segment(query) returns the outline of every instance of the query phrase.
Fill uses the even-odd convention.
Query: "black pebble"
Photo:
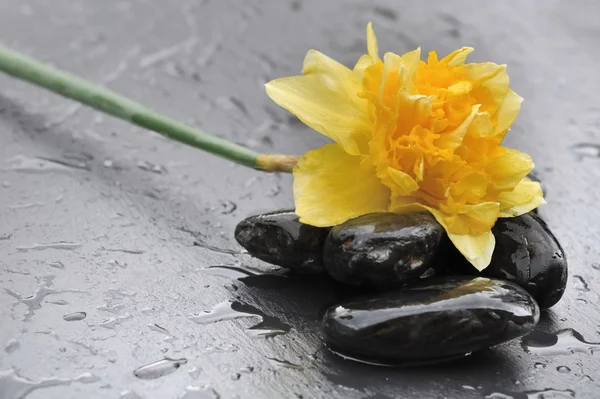
[[[531,296],[519,286],[506,281],[483,278],[461,277],[432,277],[393,292],[380,293],[351,300],[329,308],[322,319],[322,327],[328,346],[336,352],[365,361],[402,365],[407,365],[447,360],[511,340],[530,332],[539,320],[539,308]]]
[[[246,249],[250,254],[263,261],[283,267],[300,274],[311,274],[324,272],[322,261],[322,248],[330,228],[321,228],[303,224],[299,222],[299,217],[291,210],[282,210],[249,217],[240,222],[235,229],[235,237],[238,243]]]
[[[353,219],[332,228],[326,240],[323,255],[325,267],[332,277],[346,284],[384,288],[399,286],[416,279],[429,269],[441,238],[444,234],[443,229],[433,216],[427,213],[400,214],[386,213],[375,213]]]
[[[513,218],[502,218],[498,220],[492,230],[496,240],[496,244],[490,265],[480,273],[473,267],[454,249],[444,260],[440,255],[438,262],[448,264],[449,274],[468,274],[503,279],[514,282],[528,291],[534,298],[542,309],[550,308],[560,300],[565,290],[568,276],[568,267],[565,254],[561,246],[544,221],[533,213],[529,213]]]

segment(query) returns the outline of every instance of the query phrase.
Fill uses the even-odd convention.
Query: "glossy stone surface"
[[[499,219],[492,230],[496,239],[496,245],[490,265],[480,273],[471,266],[456,251],[453,256],[461,259],[450,263],[450,269],[464,274],[477,275],[508,280],[516,283],[527,290],[535,299],[542,309],[551,307],[561,299],[566,287],[568,276],[568,268],[566,256],[561,246],[544,221],[532,213],[513,218]]]
[[[371,361],[380,361],[399,364],[447,359],[502,343],[529,333],[539,321],[539,307],[528,293],[513,283],[495,279],[462,277],[431,277],[394,292],[381,293],[352,300],[329,308],[322,319],[323,331],[329,347],[346,355]]]
[[[289,269],[295,273],[306,274],[319,273],[324,271],[322,260],[322,252],[323,244],[329,232],[330,228],[320,228],[299,223],[299,217],[291,210],[282,210],[249,217],[240,222],[235,229],[235,237],[238,243],[244,247],[250,254],[264,261]]]
[[[376,213],[356,218],[332,228],[324,247],[323,257],[326,268],[330,275],[339,281],[354,285],[385,287],[402,285],[417,278],[428,270],[443,233],[443,229],[430,214],[422,213],[400,215],[389,213]]]

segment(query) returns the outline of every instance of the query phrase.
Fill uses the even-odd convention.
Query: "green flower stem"
[[[169,138],[216,155],[248,167],[272,171],[290,171],[279,165],[271,170],[264,166],[265,162],[260,162],[259,157],[268,158],[272,155],[261,155],[251,150],[226,140],[207,133],[156,112],[138,103],[105,88],[87,81],[75,75],[57,69],[24,55],[4,47],[0,46],[0,70],[14,77],[45,88],[53,92],[87,105],[98,110],[158,133]]]

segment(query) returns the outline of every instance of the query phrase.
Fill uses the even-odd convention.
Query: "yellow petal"
[[[470,80],[480,82],[485,82],[490,80],[501,73],[506,70],[506,65],[501,65],[489,62],[485,62],[481,63],[472,63],[464,65],[464,68],[468,75]],[[502,80],[506,79],[509,75],[502,75]]]
[[[367,26],[367,45],[368,53],[371,58],[373,63],[375,63],[379,61],[378,49],[378,45],[376,36],[371,22],[369,22]]]
[[[407,213],[425,211],[429,211],[444,228],[454,245],[472,265],[480,271],[484,269],[490,264],[495,245],[495,238],[491,231],[491,226],[486,230],[482,232],[474,234],[459,234],[451,233],[447,224],[447,217],[444,213],[421,204],[412,202],[407,197],[396,200],[393,199],[390,205],[390,211],[398,213]]]
[[[509,89],[508,93],[504,96],[503,100],[498,109],[495,116],[497,123],[496,128],[494,132],[496,134],[503,132],[509,128],[516,118],[520,110],[523,98],[518,95],[513,91]]]
[[[451,185],[451,193],[454,199],[462,199],[462,202],[474,202],[478,201],[485,196],[488,186],[488,180],[486,174],[479,172],[472,172]]]
[[[449,208],[442,206],[442,212],[440,212],[443,218],[443,223],[440,221],[446,228],[447,232],[459,235],[476,235],[482,233],[491,229],[500,215],[499,203],[495,202],[484,202],[473,205],[465,205]]]
[[[326,56],[316,51],[309,51],[305,59],[304,70],[307,76],[295,76],[273,80],[266,85],[266,91],[273,101],[297,116],[301,120],[310,127],[340,144],[350,154],[356,155],[367,150],[367,143],[371,129],[368,116],[366,100],[361,99],[356,96],[361,86],[360,80],[347,68]]]
[[[392,197],[388,211],[391,212],[400,214],[409,213],[428,212],[433,213],[432,209],[415,201],[415,199],[410,197]]]
[[[442,148],[456,148],[462,144],[465,135],[478,112],[479,104],[472,106],[471,112],[467,118],[457,127],[453,131],[445,132],[441,133],[440,138],[436,141],[436,145]]]
[[[448,94],[455,96],[457,96],[469,93],[473,87],[472,83],[468,81],[460,81],[448,87]]]
[[[379,93],[380,97],[385,98],[385,97],[392,98],[398,90],[406,88],[410,94],[418,94],[415,89],[414,82],[420,59],[420,48],[401,56],[390,52],[384,54],[383,65],[382,81]]]
[[[340,145],[334,144],[329,144],[308,152],[299,160],[293,171],[294,179],[293,187],[296,212],[300,217],[300,222],[321,227],[337,225],[349,219],[369,213],[387,211],[390,197],[390,190],[381,183],[376,176],[374,168],[367,157],[348,155]]]
[[[509,92],[509,84],[510,80],[506,70],[506,65],[500,65],[492,63],[478,63],[474,64],[468,64],[464,66],[470,79],[478,83],[470,93],[477,103],[482,104],[481,111],[486,112],[496,121],[497,119],[496,115],[505,97]]]
[[[501,190],[514,187],[533,169],[533,162],[531,158],[528,154],[509,148],[501,147],[501,155],[496,156],[489,158],[486,168],[486,172],[491,175],[494,187]]]
[[[474,51],[474,49],[469,47],[464,47],[460,49],[453,52],[447,56],[443,58],[440,62],[447,63],[448,66],[453,67],[460,66],[464,64],[468,55]]]
[[[396,184],[392,186],[392,190],[395,195],[404,196],[410,195],[410,194],[419,189],[418,183],[409,175],[399,170],[389,167],[388,168],[388,172],[392,180]]]
[[[527,178],[523,178],[521,182],[511,191],[501,193],[498,198],[501,212],[499,217],[515,217],[527,213],[541,205],[546,203],[543,197],[543,193],[539,183],[531,181]]]
[[[495,129],[492,124],[490,116],[487,112],[477,112],[473,120],[468,129],[467,134],[471,136],[480,138],[483,137],[487,137],[491,136],[495,134]]]
[[[361,80],[362,81],[364,77],[365,71],[369,66],[373,65],[372,57],[367,54],[363,54],[359,59],[355,65],[353,69],[353,73],[356,75],[357,79]]]
[[[421,48],[419,47],[412,51],[406,53],[401,56],[402,63],[407,70],[411,80],[412,79],[417,71],[421,61]]]
[[[480,271],[486,268],[490,264],[495,245],[495,238],[491,230],[475,235],[460,235],[449,233],[448,236],[455,246],[476,269]]]

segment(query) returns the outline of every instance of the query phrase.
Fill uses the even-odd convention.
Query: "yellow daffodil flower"
[[[367,54],[362,55],[352,70],[317,51],[311,49],[304,59],[303,75],[277,79],[265,85],[268,95],[278,104],[294,114],[307,125],[336,142],[305,153],[294,168],[294,199],[301,222],[316,226],[332,226],[365,214],[384,211],[400,213],[429,211],[445,229],[452,242],[477,269],[481,270],[489,265],[495,244],[491,229],[499,217],[514,217],[530,211],[545,202],[539,184],[525,177],[533,167],[532,159],[526,154],[500,145],[520,109],[522,98],[510,89],[506,66],[492,63],[465,63],[472,48],[464,47],[439,60],[435,52],[429,53],[427,62],[421,61],[421,49],[401,55],[387,53],[380,59],[375,35],[370,23],[367,28]]]

